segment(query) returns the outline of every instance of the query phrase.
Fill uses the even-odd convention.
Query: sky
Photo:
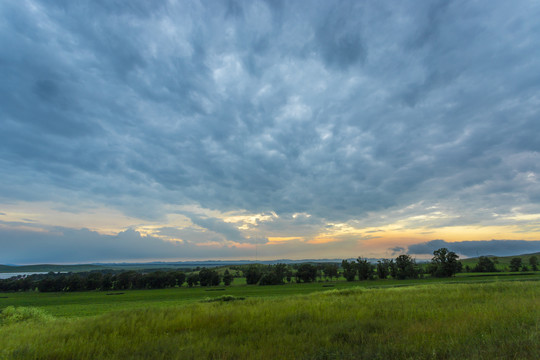
[[[430,257],[435,249],[446,247],[463,257],[540,252],[540,4],[534,0],[434,1],[265,1],[7,0],[0,5],[0,264],[252,259],[389,258],[406,252],[419,259]]]

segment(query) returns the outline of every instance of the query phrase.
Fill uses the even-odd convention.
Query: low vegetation
[[[52,273],[0,281],[0,288],[5,291],[0,297],[0,359],[290,359],[486,359],[497,358],[540,359],[540,276],[536,256],[518,257],[500,260],[482,256],[464,267],[455,253],[439,248],[428,264],[418,264],[409,255],[401,255],[394,259],[382,259],[375,265],[360,257],[356,260],[322,264],[237,265],[219,268],[198,268],[191,271],[117,271],[111,273],[103,270],[68,274]],[[513,272],[501,272],[501,263],[507,264]]]
[[[255,298],[238,299],[219,297],[213,302],[200,302],[165,308],[148,308],[108,313],[97,317],[42,319],[38,321],[23,318],[0,325],[0,357],[7,359],[358,359],[540,359],[540,288],[537,281],[498,281],[489,283],[455,284],[444,282],[428,285],[374,289],[354,288],[273,299]]]

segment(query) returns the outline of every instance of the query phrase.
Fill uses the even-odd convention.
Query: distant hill
[[[506,256],[503,257],[501,256],[486,255],[490,258],[496,262],[496,267],[501,270],[505,270],[509,268],[510,263],[511,259],[516,258],[521,258],[523,264],[529,266],[529,258],[532,256],[536,256],[540,261],[540,251],[535,253],[518,255]],[[478,262],[478,256],[473,258],[461,259],[463,266],[467,266],[474,267]]]
[[[39,272],[83,272],[95,270],[149,270],[153,271],[160,270],[185,269],[192,269],[198,267],[216,267],[236,265],[243,265],[257,263],[267,265],[281,263],[285,264],[304,263],[335,263],[340,264],[343,259],[305,259],[299,260],[280,259],[276,260],[255,261],[251,260],[216,260],[194,261],[166,262],[128,263],[104,263],[84,264],[62,265],[54,264],[18,265],[0,265],[0,273]],[[540,252],[536,253],[510,256],[501,257],[493,256],[488,256],[496,261],[497,267],[502,270],[509,267],[510,262],[513,257],[521,257],[524,264],[528,265],[529,258],[534,255],[540,260]],[[460,259],[464,266],[468,265],[472,268],[478,263],[478,257],[472,258]],[[379,259],[369,257],[368,261],[375,264]],[[420,260],[416,262],[420,264],[429,262],[429,260]],[[352,258],[346,260],[356,260]]]
[[[49,271],[58,272],[76,272],[97,270],[106,269],[107,267],[96,265],[87,264],[75,265],[66,265],[44,264],[38,264],[34,265],[25,265],[21,266],[9,265],[0,265],[0,273],[31,272],[51,272]]]
[[[280,260],[256,261],[251,260],[225,261],[218,260],[196,261],[174,262],[159,262],[137,263],[105,263],[83,264],[66,265],[48,264],[24,265],[0,265],[0,273],[44,272],[82,272],[96,270],[105,270],[109,269],[116,270],[154,270],[190,269],[198,267],[213,267],[250,264],[254,263],[267,264],[272,264],[283,263],[288,264],[309,262],[314,263],[326,262],[341,263],[342,259],[308,259],[300,260],[278,259]]]

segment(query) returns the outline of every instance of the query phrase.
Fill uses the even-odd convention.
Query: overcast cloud
[[[266,243],[269,236],[314,236],[330,223],[362,223],[387,212],[399,218],[411,204],[435,204],[453,215],[426,224],[433,227],[482,224],[507,225],[510,214],[540,214],[540,21],[540,5],[535,1],[201,1],[54,1],[23,0],[0,3],[0,215],[6,213],[1,204],[51,201],[80,209],[101,205],[142,221],[165,222],[172,207],[192,206],[220,213],[276,213],[272,221],[246,224],[241,228],[216,216],[184,212],[194,227],[167,230],[201,234],[199,242],[235,243]],[[25,233],[0,237],[1,247],[30,246]],[[95,233],[76,230],[90,242]],[[539,230],[538,218],[525,224]],[[165,254],[175,244],[159,244]],[[160,257],[158,249],[147,257]],[[281,234],[289,228],[293,235]]]
[[[536,253],[540,252],[540,241],[499,240],[481,241],[475,241],[447,242],[443,240],[434,240],[427,242],[408,246],[408,252],[412,254],[420,254],[418,255],[432,254],[436,250],[444,247],[461,255],[468,257],[486,256],[490,255],[497,256],[505,256],[509,254],[517,255],[521,254]]]

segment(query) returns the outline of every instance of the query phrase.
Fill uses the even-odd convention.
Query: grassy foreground
[[[399,280],[392,279],[348,282],[343,280],[330,282],[298,283],[270,286],[261,286],[245,285],[245,279],[235,279],[233,286],[225,287],[197,287],[189,288],[185,286],[177,288],[142,290],[110,291],[60,292],[56,293],[20,292],[0,293],[0,311],[8,306],[23,307],[36,307],[56,317],[80,317],[100,315],[113,311],[172,307],[200,301],[208,297],[215,297],[227,295],[249,298],[253,297],[274,298],[301,295],[332,289],[345,289],[353,287],[372,288],[382,288],[412,286],[423,286],[431,284],[466,283],[484,283],[504,281],[540,281],[540,273],[476,273],[474,274],[460,274],[453,278],[434,278]]]
[[[198,302],[173,307],[140,309],[107,313],[101,316],[78,318],[53,318],[39,309],[9,309],[14,315],[9,317],[4,308],[3,322],[0,326],[0,358],[13,359],[374,359],[540,359],[540,287],[537,281],[502,281],[482,284],[438,284],[398,288],[376,289],[354,288],[272,299],[250,298],[243,300],[220,302]]]

